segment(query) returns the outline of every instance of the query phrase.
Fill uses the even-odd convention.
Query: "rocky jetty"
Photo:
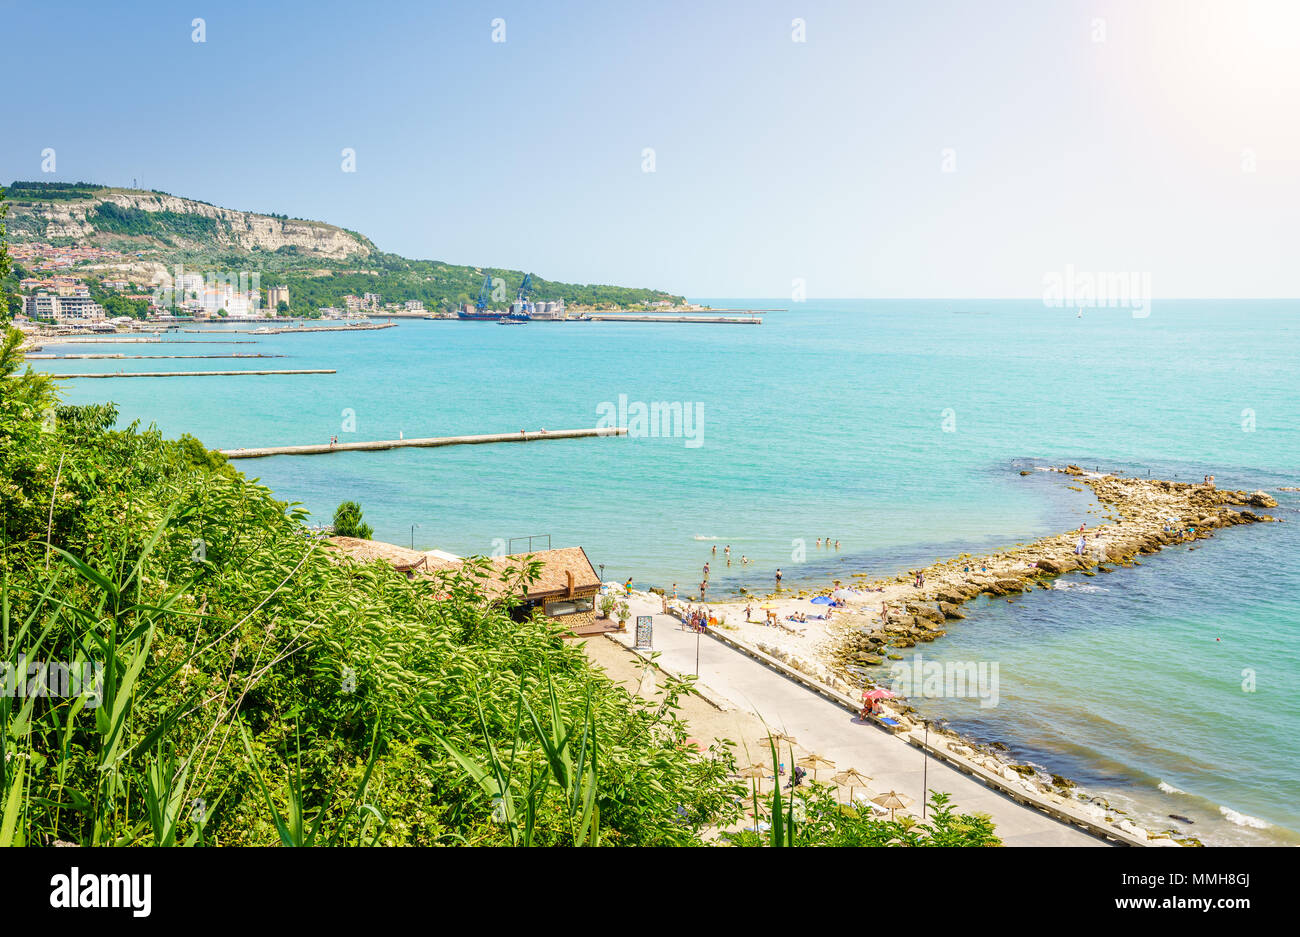
[[[850,619],[828,636],[821,653],[833,670],[861,683],[862,668],[886,663],[895,649],[911,647],[943,635],[948,621],[965,617],[960,606],[978,596],[1011,597],[1040,588],[1050,588],[1057,577],[1073,574],[1089,576],[1140,563],[1138,557],[1212,536],[1217,529],[1276,520],[1256,511],[1278,506],[1276,500],[1263,491],[1228,490],[1182,482],[1091,474],[1071,464],[1055,471],[1077,477],[1092,490],[1111,522],[1044,538],[985,556],[964,555],[923,568],[923,585],[915,585],[915,573],[858,586],[882,594],[883,611],[873,623]]]

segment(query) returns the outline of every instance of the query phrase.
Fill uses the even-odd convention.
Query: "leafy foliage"
[[[333,517],[333,531],[334,535],[353,537],[363,539],[371,539],[373,535],[373,528],[362,520],[362,510],[359,504],[353,501],[344,501],[338,506]]]
[[[120,206],[112,202],[101,202],[95,209],[90,219],[97,230],[126,235],[156,237],[168,242],[174,237],[196,240],[200,239],[215,240],[218,228],[216,219],[201,215],[169,211],[147,211],[140,209]]]
[[[703,830],[736,818],[738,789],[726,754],[703,756],[684,744],[688,732],[676,715],[681,683],[654,704],[636,700],[601,673],[544,618],[512,619],[510,607],[485,601],[483,583],[495,568],[485,559],[432,579],[409,580],[384,563],[341,562],[309,534],[302,511],[279,501],[190,438],[166,441],[153,429],[113,429],[115,408],[60,406],[43,379],[21,374],[7,339],[0,392],[0,670],[14,676],[38,660],[99,668],[99,682],[62,694],[0,694],[0,842],[108,844],[508,844],[517,840],[484,786],[465,773],[464,763],[513,765],[509,790],[530,799],[529,843],[699,845]]]

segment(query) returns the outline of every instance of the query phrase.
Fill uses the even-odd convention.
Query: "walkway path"
[[[949,792],[962,812],[982,812],[993,816],[998,835],[1006,845],[1053,845],[1090,846],[1107,845],[1102,840],[1006,797],[879,728],[865,724],[843,708],[718,641],[683,630],[675,617],[654,614],[653,646],[663,667],[682,675],[696,674],[696,655],[698,646],[699,680],[712,694],[760,716],[768,725],[783,730],[797,740],[796,755],[816,751],[838,766],[827,775],[852,766],[872,779],[871,788],[876,794],[895,790],[917,801],[907,812],[919,815],[924,776],[929,789]],[[627,633],[610,636],[630,647],[634,642],[634,629],[630,626]]]

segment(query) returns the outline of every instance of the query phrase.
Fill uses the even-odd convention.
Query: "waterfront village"
[[[289,288],[283,284],[262,288],[258,276],[190,273],[177,269],[174,274],[151,270],[147,276],[119,271],[132,269],[131,258],[121,252],[90,246],[57,247],[39,242],[11,245],[12,258],[31,274],[18,282],[22,308],[15,313],[14,324],[22,330],[41,334],[93,331],[111,332],[135,324],[140,316],[112,315],[117,299],[146,310],[145,320],[157,323],[212,320],[239,321],[266,319],[285,314],[289,307]],[[343,296],[343,306],[320,307],[319,314],[326,319],[350,319],[382,314],[392,316],[432,316],[420,299],[385,303],[378,293]]]

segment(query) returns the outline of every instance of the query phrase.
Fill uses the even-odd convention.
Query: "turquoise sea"
[[[926,659],[997,661],[1001,681],[997,708],[949,699],[923,708],[978,738],[1006,742],[1017,756],[1069,777],[1155,826],[1175,827],[1212,843],[1300,842],[1300,587],[1300,494],[1275,489],[1300,484],[1300,302],[1155,300],[1146,319],[1121,309],[1057,310],[1033,301],[713,301],[715,307],[785,307],[758,326],[574,322],[519,325],[416,320],[384,331],[253,337],[254,345],[184,345],[183,352],[282,352],[281,360],[38,361],[44,371],[337,368],[337,375],[68,381],[69,402],[115,400],[123,422],[155,423],[166,434],[192,433],[214,448],[355,440],[595,426],[604,406],[671,401],[701,416],[693,434],[262,459],[238,466],[326,522],[341,499],[358,500],[379,539],[464,554],[489,552],[509,538],[548,534],[554,546],[582,545],[607,578],[691,589],[710,560],[711,595],[743,585],[767,589],[778,566],[788,585],[817,584],[858,571],[893,573],[942,556],[1009,545],[1090,521],[1092,501],[1051,472],[1019,476],[1021,467],[1066,463],[1197,481],[1212,472],[1220,486],[1270,489],[1288,523],[1234,528],[1189,550],[1169,550],[1134,567],[1012,601],[980,601],[946,637],[922,648]],[[169,341],[205,337],[180,333],[162,345],[51,346],[59,352],[178,353]],[[815,548],[818,537],[840,540],[839,551]]]

